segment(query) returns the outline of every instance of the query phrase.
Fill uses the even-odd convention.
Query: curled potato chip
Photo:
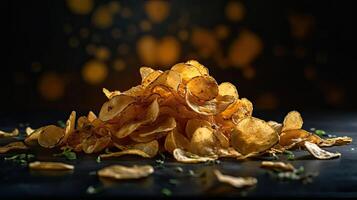
[[[85,139],[84,140],[81,144],[82,146],[82,150],[86,153],[88,154],[95,153],[99,152],[103,150],[110,144],[111,140],[110,136],[107,136],[98,138],[94,136],[92,136]]]
[[[323,139],[321,143],[317,144],[321,147],[327,147],[340,145],[344,145],[348,144],[352,142],[352,138],[350,137],[343,136],[345,137],[341,137],[331,138]]]
[[[140,85],[133,87],[121,93],[124,95],[132,97],[139,97],[144,94],[145,90],[146,89],[142,86],[144,85]]]
[[[25,131],[27,136],[31,135],[35,130],[30,127],[26,127]]]
[[[67,164],[60,162],[44,162],[36,161],[34,162],[29,163],[29,168],[32,170],[73,170],[75,166]]]
[[[121,113],[124,109],[135,102],[135,98],[125,95],[118,95],[116,96],[115,96],[105,103],[103,105],[101,109],[99,114],[99,118],[104,121],[107,121],[115,117]]]
[[[12,132],[5,132],[1,130],[0,131],[0,138],[11,137],[15,137],[19,135],[19,131],[16,127]]]
[[[148,107],[146,113],[142,119],[129,123],[124,124],[115,134],[114,132],[115,137],[119,138],[123,138],[131,134],[132,133],[141,126],[146,124],[154,122],[158,116],[159,112],[159,105],[157,101],[157,99],[155,99]]]
[[[257,183],[257,179],[253,177],[236,177],[222,174],[219,170],[215,170],[213,171],[216,176],[219,182],[226,183],[234,187],[239,188],[256,185]]]
[[[26,144],[32,146],[37,145],[38,143],[38,139],[40,135],[43,131],[43,128],[45,127],[40,127],[42,128],[35,129],[35,130],[31,132],[31,134],[26,137],[24,141],[25,143]]]
[[[308,152],[316,158],[324,160],[326,159],[330,159],[338,157],[342,156],[341,155],[341,154],[337,152],[335,153],[329,152],[320,148],[319,146],[313,143],[306,141],[304,143],[305,148],[309,151]]]
[[[21,150],[28,149],[28,148],[23,142],[19,141],[15,142],[12,142],[4,146],[1,146],[0,149],[0,153],[5,153],[12,150]]]
[[[281,133],[282,129],[282,124],[275,121],[269,121],[267,123],[280,135],[282,132]]]
[[[233,114],[231,116],[233,122],[237,124],[239,121],[240,120],[246,117],[248,117],[252,116],[253,110],[253,105],[248,99],[244,98],[240,99],[239,99],[235,102],[237,102],[237,108]]]
[[[67,140],[71,133],[72,134],[74,132],[75,128],[76,112],[74,111],[72,111],[68,120],[66,121],[65,134],[62,140],[61,139],[61,144],[67,143],[66,142]]]
[[[301,129],[303,125],[303,121],[301,116],[299,112],[295,111],[290,111],[285,117],[283,123],[282,132],[289,130],[292,130]]]
[[[167,70],[159,75],[158,77],[147,86],[148,90],[151,91],[151,89],[159,85],[162,85],[167,87],[173,90],[173,91],[177,91],[178,89],[178,87],[182,80],[180,74],[177,72],[171,70]]]
[[[279,136],[274,129],[270,126],[264,121],[253,117],[248,117],[243,119],[236,125],[235,130],[232,134],[231,139],[232,146],[236,149],[241,153],[245,155],[254,152],[261,152],[266,150],[273,146],[279,142]]]
[[[217,97],[219,91],[217,83],[213,77],[207,75],[205,76],[200,76],[192,78],[187,84],[186,86],[186,90],[195,97],[203,101],[208,101],[213,99]]]
[[[165,135],[176,127],[176,122],[174,118],[172,117],[163,116],[155,122],[151,124],[139,128],[131,134],[130,133],[130,138],[135,141],[140,142],[147,142],[156,139],[158,139]]]
[[[224,96],[227,95],[235,97],[235,99],[238,99],[239,97],[238,92],[235,86],[232,84],[228,82],[225,82],[221,83],[218,87],[218,93],[220,96]]]
[[[143,80],[150,74],[155,71],[155,70],[149,67],[141,67],[139,71],[140,71],[141,79]]]
[[[99,177],[117,179],[117,180],[128,179],[136,179],[143,178],[148,176],[154,172],[154,168],[153,167],[149,165],[145,165],[139,166],[135,165],[132,167],[128,167],[120,165],[112,165],[99,170],[97,173]]]
[[[175,130],[169,132],[166,137],[165,140],[164,146],[165,150],[171,153],[173,153],[174,150],[178,148],[186,150],[189,146],[189,140],[176,129],[173,129]]]
[[[96,118],[97,120],[97,116],[91,111],[90,110],[87,116],[88,121],[91,122],[93,122]]]
[[[147,143],[139,143],[132,145],[122,146],[123,151],[116,152],[105,154],[99,155],[103,158],[117,157],[125,155],[138,155],[142,157],[149,158],[155,157],[157,154],[159,147],[157,140],[152,141]]]
[[[108,89],[104,88],[102,90],[106,97],[109,99],[113,98],[113,97],[121,94],[121,92],[117,90],[113,91],[109,91]]]
[[[205,127],[201,127],[196,129],[192,136],[190,143],[190,152],[191,152],[195,154],[203,156],[210,155],[214,154],[214,150],[216,146],[219,146],[219,142],[215,136],[212,129],[210,128]]]
[[[219,157],[224,157],[239,158],[243,156],[242,154],[241,154],[233,148],[232,147],[228,147],[226,148],[219,148],[216,152]]]
[[[294,171],[295,169],[295,167],[289,163],[280,162],[264,161],[261,163],[261,167],[275,170],[288,171]]]
[[[213,161],[217,159],[219,157],[215,156],[208,157],[206,156],[199,156],[195,154],[191,153],[187,151],[185,151],[179,148],[178,148],[173,151],[173,155],[176,160],[183,163],[198,163],[202,162]]]
[[[294,130],[291,130],[285,131],[280,134],[280,137],[279,144],[284,147],[287,146],[291,145],[297,142],[299,142],[299,139],[307,139],[311,134],[308,132],[302,129],[298,129]]]
[[[233,96],[222,96],[224,97],[219,96],[216,98],[209,101],[201,102],[197,101],[197,98],[194,97],[189,90],[186,90],[186,95],[185,100],[188,106],[194,111],[202,115],[215,115],[225,110],[228,106],[232,104],[235,100]]]
[[[200,76],[202,75],[200,71],[195,67],[191,65],[183,63],[177,63],[179,64],[175,64],[171,69],[172,71],[176,71],[177,72],[181,75],[183,83],[187,83],[190,80],[195,77]]]
[[[101,154],[100,157],[102,158],[106,158],[119,157],[125,155],[136,155],[146,158],[151,158],[151,156],[143,151],[142,150],[134,149],[128,149],[126,150],[105,154]]]
[[[144,88],[151,84],[154,81],[163,73],[161,70],[156,70],[152,72],[146,76],[147,77],[142,78],[142,82],[141,84]]]
[[[193,66],[198,69],[198,70],[201,74],[202,75],[209,75],[209,70],[204,66],[197,61],[195,60],[190,60],[185,63]]]
[[[212,126],[210,122],[204,120],[198,119],[191,119],[187,121],[185,129],[185,132],[188,138],[191,139],[193,134],[196,130],[197,129],[201,127],[207,127],[211,128],[211,126]]]
[[[62,139],[65,135],[65,133],[64,129],[61,128],[53,125],[44,126],[38,137],[38,142],[40,145],[41,146],[45,148],[52,148],[59,144]]]

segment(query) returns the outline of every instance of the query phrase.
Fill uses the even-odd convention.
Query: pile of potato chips
[[[102,152],[109,147],[113,152],[101,154],[100,158],[108,158],[131,154],[147,158],[151,158],[164,151],[171,153],[177,161],[187,163],[194,163],[210,161],[223,157],[229,157],[239,159],[265,154],[280,153],[288,149],[299,147],[305,148],[317,158],[322,159],[328,159],[337,156],[326,153],[320,147],[347,144],[353,140],[348,137],[343,137],[323,139],[316,135],[302,129],[303,121],[299,113],[295,111],[288,113],[282,123],[267,121],[253,117],[253,105],[247,98],[240,98],[236,87],[228,81],[218,84],[214,78],[209,75],[208,69],[197,61],[191,60],[185,63],[178,63],[169,70],[163,71],[145,67],[140,68],[141,84],[123,92],[103,89],[104,94],[108,97],[108,101],[103,104],[98,117],[92,112],[76,119],[76,112],[72,112],[64,128],[53,125],[49,125],[33,130],[29,129],[25,144],[29,146],[38,144],[45,148],[70,148],[77,152],[84,152],[88,154]],[[24,148],[23,144],[18,147]]]

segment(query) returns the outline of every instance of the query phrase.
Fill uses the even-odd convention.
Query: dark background
[[[218,82],[229,81],[236,85],[241,97],[246,97],[252,101],[257,110],[283,110],[288,109],[311,110],[357,110],[356,88],[357,82],[350,56],[353,24],[355,23],[348,10],[352,6],[338,1],[233,1],[196,1],[128,1],[56,0],[54,1],[9,1],[5,2],[3,30],[9,36],[2,38],[10,45],[5,46],[5,62],[1,67],[1,88],[0,111],[11,112],[90,110],[98,111],[105,100],[101,90],[104,86],[111,90],[117,89],[123,91],[140,83],[139,68],[144,65],[159,69],[166,69],[176,63],[195,58],[209,68],[211,74]]]

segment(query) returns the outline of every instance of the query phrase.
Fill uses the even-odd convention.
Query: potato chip
[[[105,154],[101,154],[100,157],[103,158],[107,158],[118,157],[126,155],[136,155],[146,158],[151,158],[151,156],[143,151],[142,150],[134,149],[128,149],[126,150]]]
[[[157,101],[157,99],[155,99],[148,107],[146,113],[142,119],[136,121],[131,123],[127,123],[122,127],[115,133],[114,132],[115,137],[119,138],[123,138],[131,134],[132,133],[141,126],[146,124],[154,122],[158,116],[159,112],[159,105]]]
[[[188,138],[191,139],[193,134],[196,130],[197,129],[201,127],[207,127],[211,128],[212,124],[207,121],[199,119],[191,119],[187,121],[185,129],[185,132]]]
[[[208,101],[213,99],[217,97],[219,92],[218,85],[214,78],[210,76],[206,75],[207,76],[200,76],[192,78],[187,84],[186,87],[186,93],[188,90],[190,94],[202,101]]]
[[[261,163],[261,167],[270,169],[274,170],[287,171],[294,171],[295,169],[295,167],[289,163],[280,162],[264,161]]]
[[[165,150],[171,153],[172,154],[175,149],[178,148],[185,150],[187,150],[190,144],[189,140],[182,134],[178,131],[178,129],[177,128],[172,131],[170,131],[166,137],[164,145]]]
[[[192,136],[190,143],[190,152],[191,152],[195,154],[203,156],[210,155],[214,154],[214,150],[216,146],[219,146],[219,142],[215,136],[212,129],[210,128],[205,127],[201,127],[196,129]]]
[[[183,63],[180,63],[176,64],[170,69],[177,72],[181,75],[183,84],[184,83],[186,83],[190,80],[195,77],[200,76],[202,75],[200,71],[195,67],[191,65]]]
[[[313,155],[315,158],[324,160],[326,159],[330,159],[338,157],[342,156],[341,155],[341,154],[337,152],[335,153],[329,152],[320,148],[319,146],[313,143],[306,141],[305,140],[304,145],[305,147],[311,155]]]
[[[282,132],[289,130],[294,130],[301,129],[303,125],[303,121],[301,116],[299,112],[295,111],[290,111],[285,117],[283,123]]]
[[[198,69],[198,70],[201,74],[202,75],[209,75],[209,70],[204,66],[197,61],[195,60],[190,60],[185,63],[193,66]]]
[[[218,94],[221,96],[223,96],[227,95],[235,97],[235,99],[238,99],[239,97],[238,92],[235,86],[232,84],[228,82],[225,82],[221,83],[218,87],[218,92],[219,90]]]
[[[43,131],[43,128],[45,127],[40,127],[42,128],[35,129],[34,132],[33,130],[31,134],[26,137],[24,141],[26,145],[28,145],[33,146],[38,144],[38,139],[40,135]]]
[[[67,140],[71,133],[72,134],[74,132],[75,128],[76,112],[74,111],[72,111],[68,120],[66,121],[65,134],[62,140],[61,139],[61,144],[67,143],[66,142]]]
[[[11,137],[15,137],[19,135],[19,131],[16,127],[12,132],[5,132],[0,130],[0,138]]]
[[[219,170],[215,170],[213,171],[216,176],[219,182],[226,183],[234,187],[239,188],[253,186],[257,184],[257,179],[253,177],[236,177],[222,174]]]
[[[295,130],[291,130],[285,131],[281,133],[280,138],[279,144],[282,146],[288,146],[296,142],[298,138],[299,139],[307,139],[311,134],[308,132],[302,129],[297,129]]]
[[[177,72],[171,70],[167,70],[159,75],[154,81],[150,83],[147,87],[148,90],[151,91],[151,89],[159,85],[165,86],[173,90],[173,91],[177,91],[178,89],[178,87],[182,80],[180,74]]]
[[[176,160],[183,163],[198,163],[202,162],[213,161],[217,159],[219,157],[215,156],[209,156],[211,157],[203,156],[199,156],[195,154],[191,153],[187,151],[185,151],[179,148],[178,148],[173,151],[173,155]]]
[[[158,78],[163,72],[160,70],[156,70],[152,72],[146,76],[147,77],[142,78],[142,80],[141,84],[143,88],[145,88]]]
[[[223,157],[238,158],[242,157],[243,155],[241,154],[233,148],[232,147],[228,147],[226,148],[218,148],[218,151],[217,149],[216,153],[219,157]]]
[[[91,122],[93,122],[96,118],[97,120],[97,116],[91,111],[90,110],[87,116],[88,121]]]
[[[351,137],[347,137],[345,136],[343,137],[330,138],[324,139],[320,142],[322,143],[317,144],[321,147],[327,147],[340,145],[344,145],[348,144],[352,142],[352,138]]]
[[[155,70],[149,67],[141,67],[139,71],[140,71],[141,79],[143,80],[150,74],[155,71]]]
[[[124,95],[132,97],[139,97],[144,94],[145,90],[144,86],[143,85],[140,85],[133,87],[128,90],[127,90],[121,93]]]
[[[30,127],[26,127],[25,131],[27,136],[31,135],[35,130]]]
[[[134,98],[130,96],[122,95],[118,95],[116,96],[115,96],[105,103],[103,105],[101,109],[99,114],[99,118],[103,121],[107,121],[115,117],[121,113],[124,109],[135,102],[135,98]]]
[[[21,150],[28,149],[28,148],[23,142],[19,141],[15,142],[12,142],[4,146],[1,146],[0,149],[0,153],[5,153],[12,150]]]
[[[99,177],[117,179],[117,180],[128,179],[136,179],[143,178],[148,176],[154,172],[154,168],[153,167],[149,165],[145,165],[139,166],[135,165],[132,167],[128,167],[120,165],[113,165],[100,169],[97,173]]]
[[[235,111],[231,116],[233,122],[237,124],[239,121],[240,120],[246,117],[248,117],[252,116],[253,110],[253,105],[248,99],[244,98],[243,98],[236,101],[238,105],[237,104],[237,109]]]
[[[219,96],[215,99],[208,101],[203,102],[198,102],[196,98],[191,94],[189,90],[187,90],[186,93],[186,97],[185,99],[188,106],[194,111],[202,115],[215,115],[225,110],[228,106],[232,104],[235,100],[233,96],[222,96],[224,97]]]
[[[113,97],[121,94],[121,92],[117,90],[113,91],[109,91],[108,89],[104,88],[102,90],[106,97],[109,99],[113,98]]]
[[[243,119],[236,125],[235,130],[232,134],[231,139],[232,146],[244,155],[254,152],[261,152],[266,150],[275,145],[279,141],[279,137],[275,130],[271,127],[264,121],[253,117],[248,117]]]
[[[82,148],[84,152],[88,154],[95,153],[99,152],[105,149],[110,144],[111,140],[110,136],[107,136],[98,138],[94,136],[92,136],[85,139],[84,140],[81,144],[82,144]]]
[[[29,168],[32,170],[74,170],[74,166],[72,165],[67,164],[59,162],[44,162],[37,161],[29,163]]]
[[[153,140],[158,139],[166,135],[169,131],[173,130],[176,126],[176,122],[174,118],[172,117],[163,116],[155,122],[151,124],[139,128],[131,134],[130,133],[130,138],[135,141],[140,142],[147,142]]]
[[[44,126],[38,137],[38,142],[40,145],[41,146],[45,148],[52,148],[59,144],[62,139],[65,135],[65,133],[64,129],[61,128],[53,125]]]

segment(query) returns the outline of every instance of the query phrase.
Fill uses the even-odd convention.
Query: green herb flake
[[[174,185],[178,185],[179,183],[180,182],[176,179],[169,179],[169,183]]]
[[[58,154],[53,154],[53,156],[63,156],[67,158],[65,159],[72,160],[76,160],[77,158],[76,153],[71,151],[73,150],[69,148],[64,148],[63,152]]]
[[[62,120],[58,120],[57,123],[60,127],[65,128],[66,126],[66,125]]]
[[[100,187],[89,186],[86,191],[87,194],[96,194],[103,190],[103,189],[104,188]]]
[[[161,193],[165,196],[171,196],[172,195],[172,191],[166,188],[163,188],[161,191]]]
[[[175,170],[178,172],[182,173],[183,172],[183,168],[181,167],[175,167]]]
[[[323,130],[315,130],[315,134],[321,136],[325,136],[326,134],[327,133]]]
[[[96,159],[97,164],[98,163],[101,163],[101,157],[99,155]]]
[[[22,165],[26,165],[30,159],[31,161],[35,156],[32,154],[28,154],[22,153],[24,154],[19,154],[9,157],[5,157],[4,160],[7,161],[11,161],[15,163],[21,164]]]
[[[286,149],[283,153],[287,155],[287,159],[290,160],[294,160],[295,158],[295,154],[294,156],[293,152],[287,150]]]

